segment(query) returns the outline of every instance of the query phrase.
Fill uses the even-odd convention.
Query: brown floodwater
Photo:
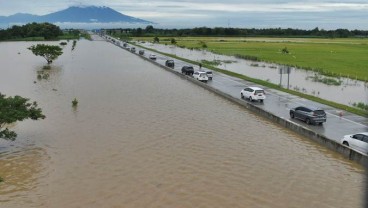
[[[37,101],[48,118],[40,121],[25,121],[9,126],[19,134],[15,142],[0,140],[0,175],[4,180],[0,185],[0,207],[12,208],[17,207],[133,207],[210,207],[363,207],[364,185],[364,168],[321,146],[270,122],[237,105],[156,66],[107,42],[80,40],[73,52],[70,43],[64,48],[64,54],[53,63],[52,69],[46,71],[49,75],[49,79],[37,79],[37,75],[46,61],[31,54],[26,48],[35,43],[27,42],[10,42],[0,43],[0,92],[11,96],[20,95]],[[71,102],[76,97],[80,103],[74,109]]]

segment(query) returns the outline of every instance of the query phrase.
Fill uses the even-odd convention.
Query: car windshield
[[[210,71],[206,72],[208,74],[212,74],[212,72],[208,72]]]
[[[256,89],[255,94],[264,94],[264,91],[262,90],[257,90]]]
[[[313,112],[317,115],[325,115],[325,112],[322,110],[316,110]]]

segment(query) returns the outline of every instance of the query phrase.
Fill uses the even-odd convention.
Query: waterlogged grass
[[[309,70],[313,70],[325,75],[339,77],[341,76],[364,81],[368,81],[368,38],[325,39],[309,38],[239,38],[217,37],[191,37],[179,38],[175,37],[177,46],[193,49],[203,49],[201,44],[206,43],[206,49],[215,53],[234,56],[255,61],[262,61],[292,66]],[[135,38],[138,40],[151,41],[152,38]],[[282,49],[287,47],[289,54],[282,53]],[[162,41],[159,43],[167,44],[171,44],[170,42]]]
[[[276,84],[271,83],[267,81],[262,80],[249,77],[244,75],[229,71],[221,69],[218,68],[211,65],[203,64],[202,64],[204,68],[205,67],[212,70],[231,76],[255,83],[263,86],[285,92],[307,99],[323,104],[342,110],[349,112],[366,117],[368,117],[368,111],[366,110],[341,104],[334,102],[322,99],[318,97],[306,94],[296,91],[289,89],[283,88]],[[144,47],[140,45],[137,45],[138,46],[157,53],[180,60],[190,63],[194,65],[199,65],[199,62],[194,61],[180,57],[170,54],[161,52],[150,48]],[[136,44],[132,43],[130,44],[136,45]]]
[[[316,74],[313,76],[308,76],[306,79],[308,80],[309,79],[315,82],[320,82],[325,84],[328,85],[340,86],[342,83],[342,81],[335,78],[325,77],[320,76]]]
[[[81,36],[86,39],[91,41],[92,39],[90,34],[88,33],[82,33]]]
[[[219,60],[207,61],[209,60],[201,60],[201,63],[204,65],[208,65],[217,66],[221,64],[221,61]]]

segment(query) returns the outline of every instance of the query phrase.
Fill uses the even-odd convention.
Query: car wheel
[[[263,103],[263,100],[261,98],[260,102]]]
[[[291,112],[290,115],[291,118],[293,119],[295,116],[293,112]]]
[[[241,98],[244,98],[244,96],[242,92],[241,94]]]
[[[343,145],[349,146],[349,144],[346,140],[345,142],[344,140]]]
[[[311,124],[311,122],[309,118],[307,118],[305,122],[309,125]]]
[[[319,122],[318,125],[322,125],[323,123],[324,122]]]
[[[253,101],[252,96],[250,96],[249,99],[251,102]]]

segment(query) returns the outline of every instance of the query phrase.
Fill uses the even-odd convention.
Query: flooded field
[[[335,79],[341,82],[340,86],[329,85],[319,82],[313,81],[315,77],[320,80],[326,77],[318,74],[317,77],[315,72],[294,68],[290,68],[289,87],[290,89],[319,97],[324,99],[351,106],[355,103],[363,103],[368,104],[368,84],[364,82],[352,79],[345,78]],[[152,48],[163,52],[173,54],[180,57],[184,57],[191,60],[199,61],[203,60],[212,61],[217,60],[222,61],[218,68],[227,70],[255,78],[268,81],[275,84],[280,84],[279,66],[275,64],[271,64],[267,63],[250,61],[229,56],[215,54],[208,51],[198,50],[193,50],[161,44],[154,44],[146,42],[147,43],[139,43],[146,47]],[[286,89],[288,85],[288,81],[287,74],[283,74],[281,80],[281,85]]]
[[[64,54],[54,62],[52,69],[45,72],[49,74],[49,79],[37,79],[37,73],[47,61],[33,55],[26,48],[33,44],[28,42],[0,43],[0,92],[10,96],[19,95],[38,101],[47,118],[41,121],[25,121],[11,126],[19,135],[15,142],[0,141],[0,176],[5,179],[0,185],[0,207],[12,208],[21,207],[130,207],[135,208],[142,207],[281,207],[363,207],[363,198],[365,189],[363,168],[331,151],[257,116],[243,108],[156,66],[124,50],[105,42],[80,40],[73,52],[70,43],[64,48]],[[79,101],[78,108],[73,108],[71,102],[76,97]]]

